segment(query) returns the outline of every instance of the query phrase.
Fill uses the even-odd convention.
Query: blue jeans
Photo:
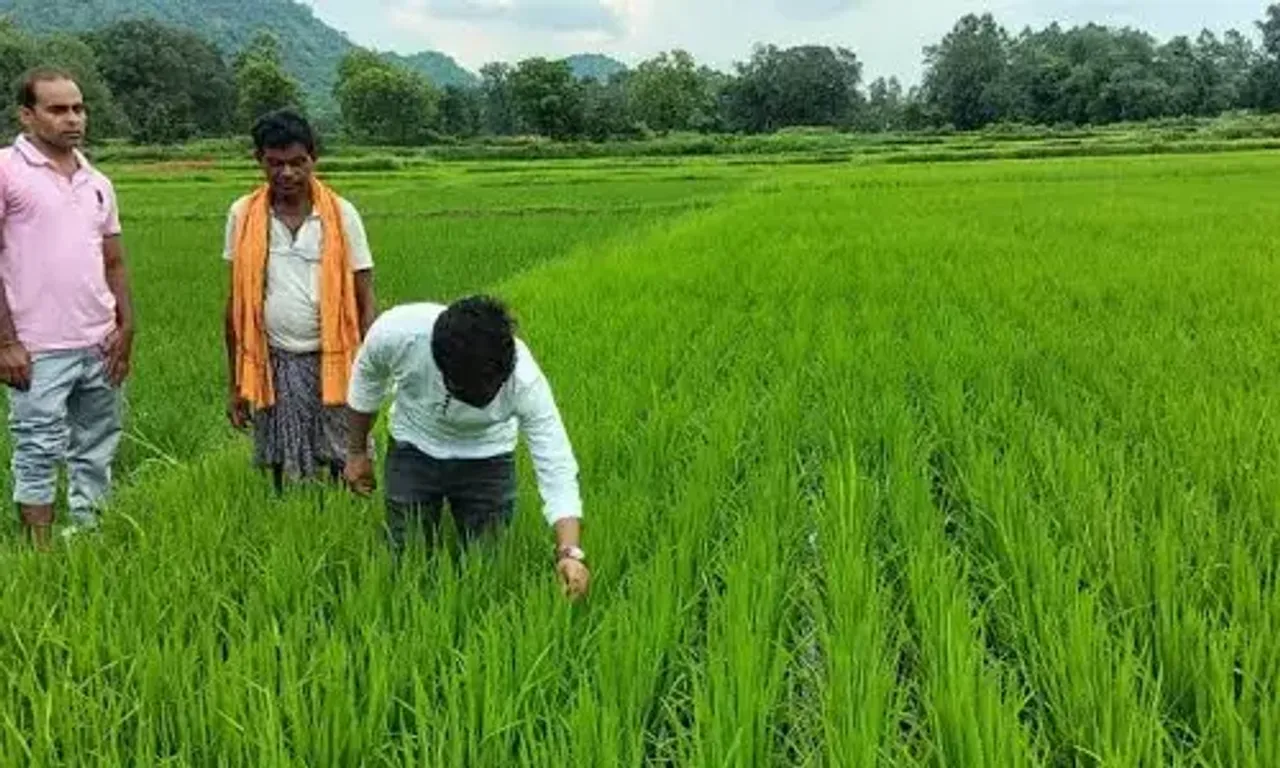
[[[46,506],[55,503],[58,466],[65,462],[69,477],[68,506],[74,524],[94,528],[111,484],[111,467],[122,436],[122,398],[119,389],[110,384],[103,351],[96,348],[31,355],[31,388],[26,392],[9,389],[9,425],[12,442],[13,501],[22,506]]]

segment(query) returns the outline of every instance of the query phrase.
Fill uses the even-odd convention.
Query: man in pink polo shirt
[[[79,149],[85,137],[86,115],[82,94],[69,73],[43,68],[25,75],[17,99],[24,132],[11,147],[0,149],[0,375],[0,381],[8,385],[14,498],[37,546],[49,545],[58,467],[65,461],[69,476],[70,533],[94,528],[111,484],[111,468],[122,433],[120,388],[129,372],[133,332],[132,311],[114,190],[108,179],[92,167]]]

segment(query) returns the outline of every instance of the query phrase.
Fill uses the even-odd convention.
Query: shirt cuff
[[[555,526],[558,522],[568,519],[583,519],[583,514],[581,504],[575,505],[562,504],[554,507],[545,507],[544,514],[550,526]]]
[[[352,392],[348,398],[348,406],[355,411],[364,414],[375,414],[380,410],[383,398],[376,395],[372,395],[359,392]]]

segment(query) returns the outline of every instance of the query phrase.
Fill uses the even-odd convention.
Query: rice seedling
[[[40,557],[8,539],[0,545],[0,761],[7,764],[824,765],[1272,765],[1280,761],[1280,518],[1280,441],[1276,436],[1280,276],[1268,195],[1278,159],[1264,153],[923,166],[776,166],[767,172],[721,163],[434,168],[344,178],[368,219],[386,304],[491,289],[510,301],[553,384],[581,462],[594,592],[574,606],[557,593],[527,456],[521,456],[522,506],[511,535],[464,552],[412,550],[397,562],[381,541],[382,506],[333,489],[297,489],[279,500],[248,467],[246,447],[222,427],[220,218],[241,181],[164,182],[136,176],[123,185],[143,332],[131,396],[134,440],[103,538]]]

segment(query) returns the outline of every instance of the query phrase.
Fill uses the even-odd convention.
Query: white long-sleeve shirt
[[[528,441],[546,519],[552,525],[564,518],[582,518],[577,462],[547,379],[524,342],[516,338],[516,371],[488,406],[480,410],[457,400],[448,393],[431,349],[433,325],[446,307],[432,303],[401,305],[382,314],[371,328],[356,359],[347,402],[352,409],[365,414],[376,414],[392,389],[395,393],[390,412],[390,433],[395,440],[412,445],[425,454],[440,460],[489,458],[514,451],[521,430]]]

